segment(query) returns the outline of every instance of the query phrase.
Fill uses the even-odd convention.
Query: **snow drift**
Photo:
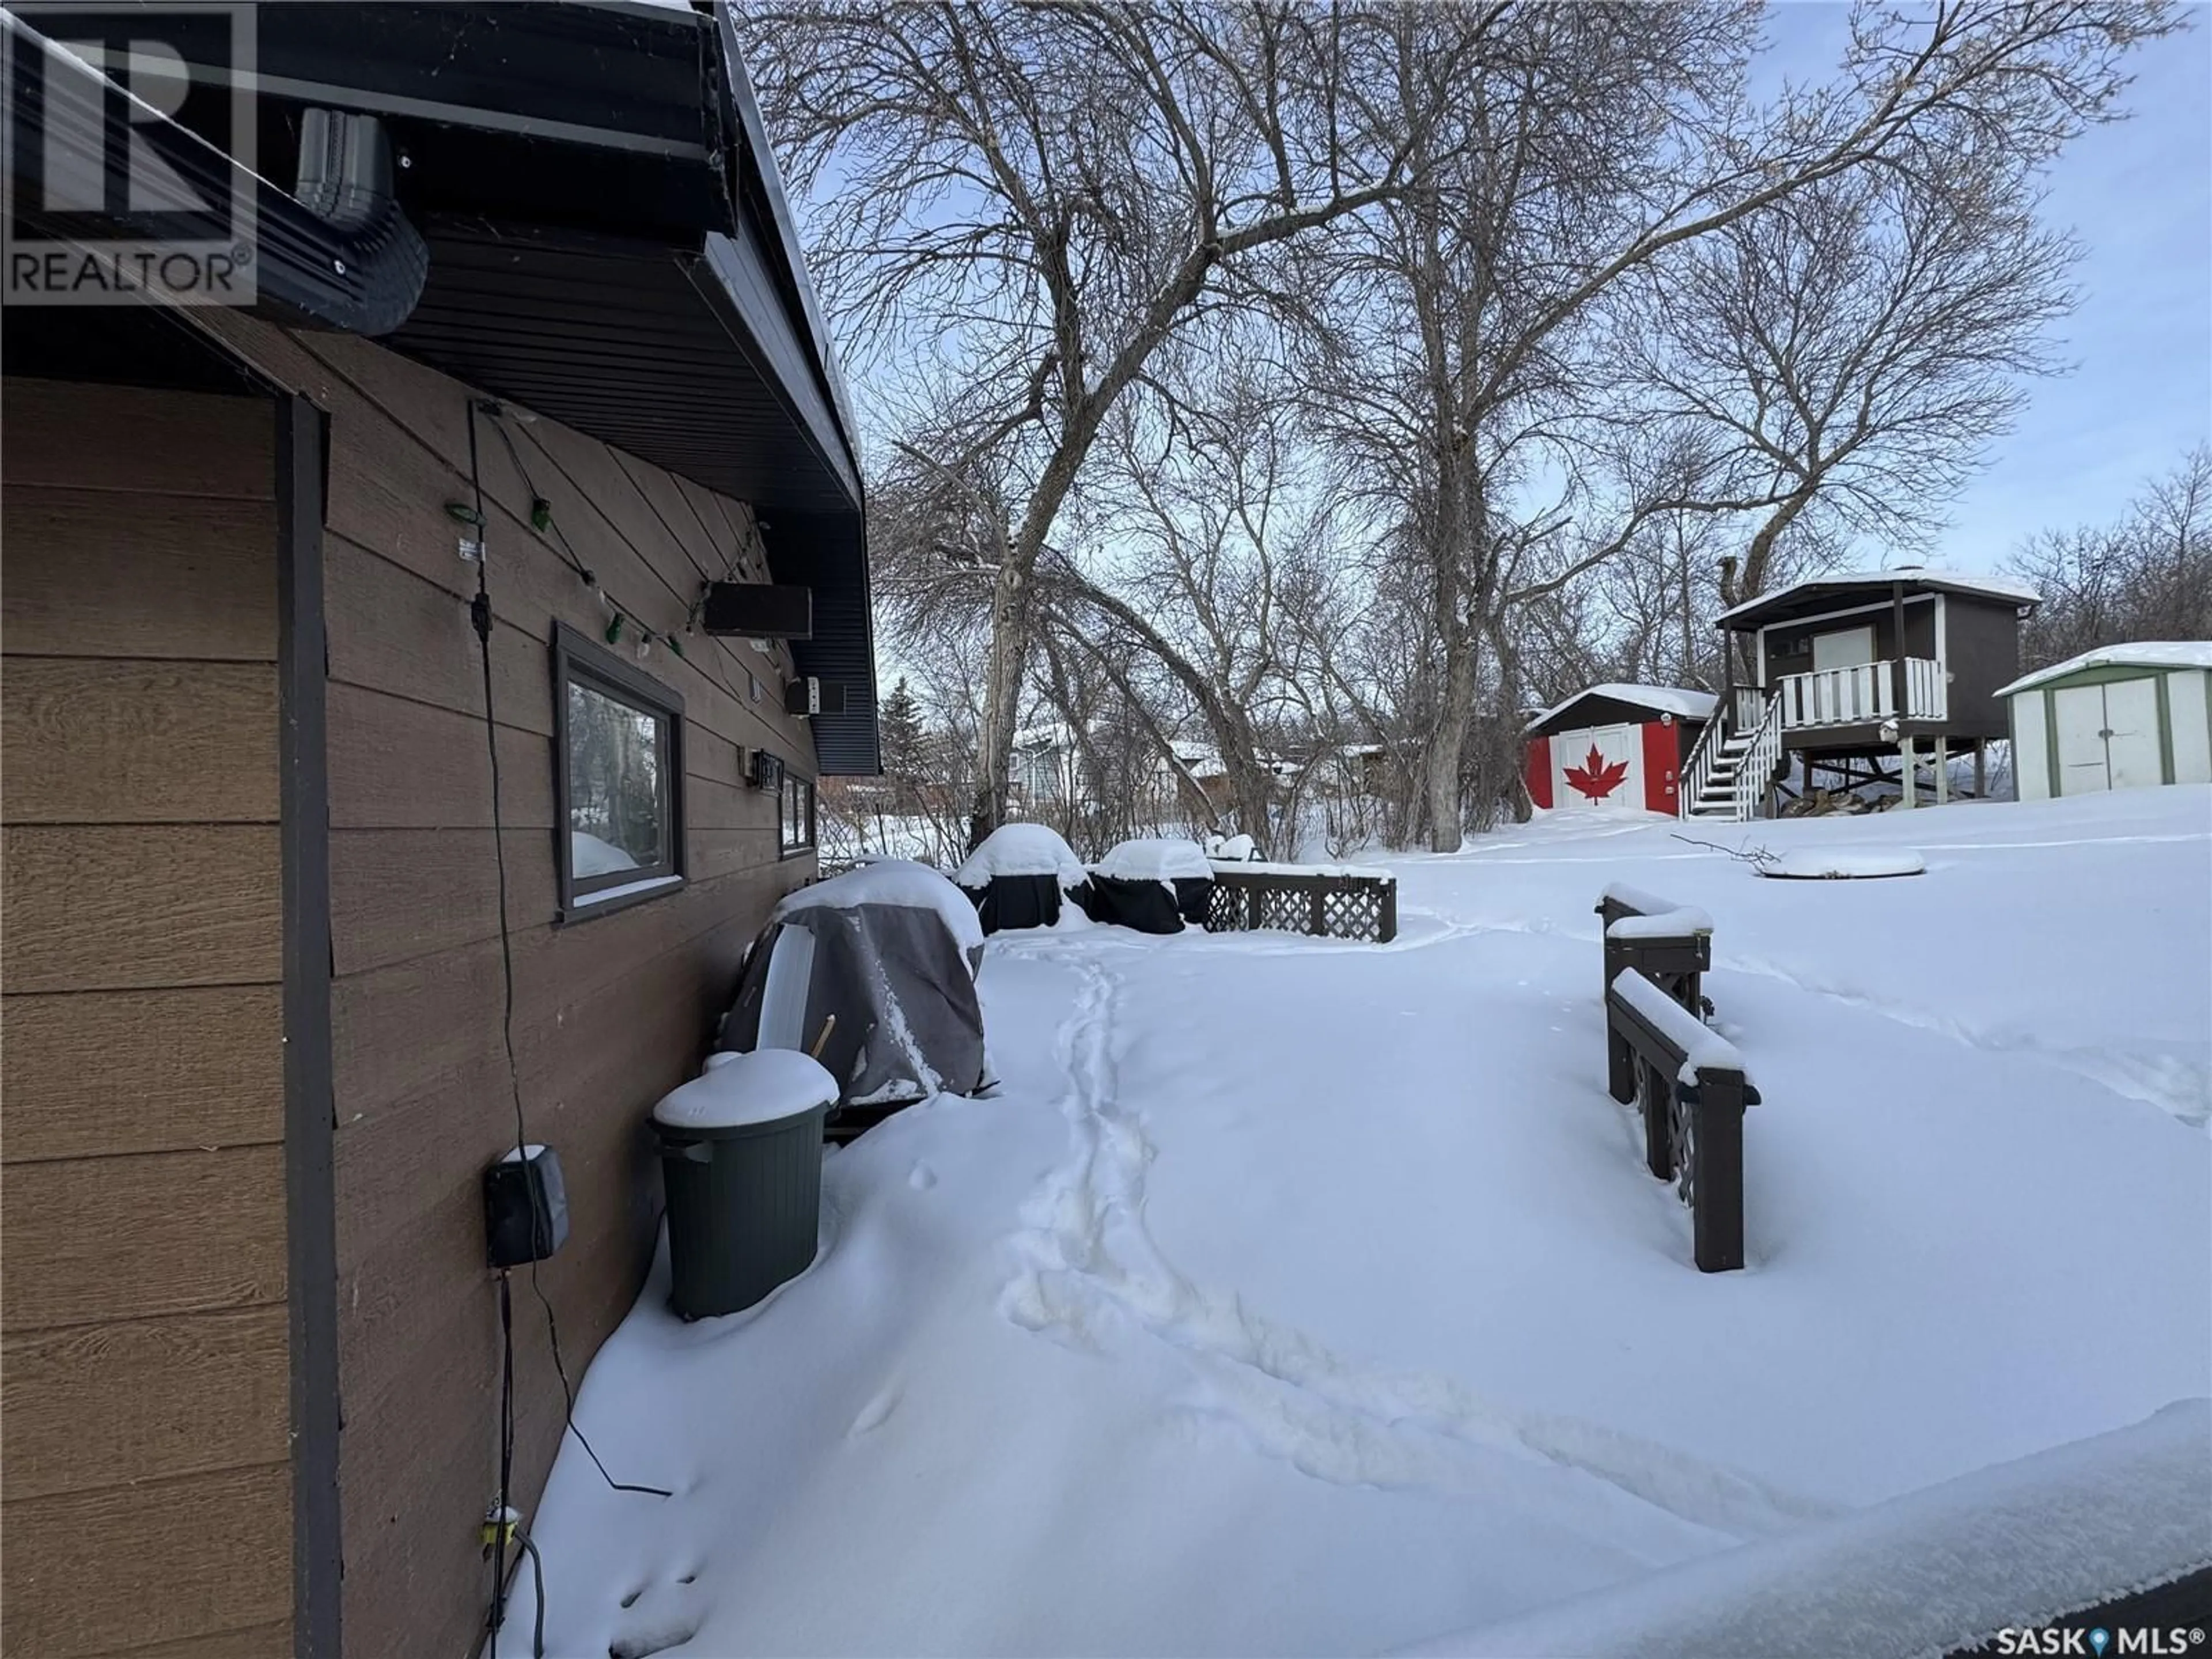
[[[811,1270],[748,1314],[686,1328],[665,1311],[664,1268],[589,1369],[577,1419],[617,1478],[672,1488],[668,1500],[611,1492],[576,1447],[564,1450],[531,1528],[547,1559],[549,1650],[568,1659],[684,1647],[692,1654],[1337,1654],[1465,1641],[1492,1651],[1747,1650],[1802,1583],[1896,1579],[1930,1598],[1924,1624],[1893,1600],[1808,1608],[1830,1652],[1908,1653],[2003,1613],[2033,1619],[2100,1577],[2188,1553],[2188,1443],[2212,1346],[2211,788],[1748,826],[1759,845],[1918,851],[1927,872],[1912,881],[1773,882],[1656,823],[1553,819],[1477,840],[1461,855],[1397,859],[1402,933],[1390,946],[1254,933],[998,935],[979,978],[1004,1092],[914,1107],[827,1159],[823,1251]],[[1765,1100],[1745,1122],[1747,1270],[1699,1275],[1680,1200],[1643,1170],[1633,1115],[1607,1097],[1596,899],[1613,880],[1654,890],[1711,919],[1717,1030],[1754,1072]],[[1941,1600],[1943,1555],[1896,1542],[1922,1525],[1960,1549],[1961,1600]],[[526,1592],[501,1648],[527,1632]]]

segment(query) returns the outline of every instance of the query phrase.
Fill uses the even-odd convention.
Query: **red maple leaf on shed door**
[[[1626,760],[1608,765],[1598,748],[1593,744],[1582,768],[1569,766],[1564,769],[1565,779],[1571,787],[1594,800],[1601,799],[1611,794],[1624,781],[1629,769]]]

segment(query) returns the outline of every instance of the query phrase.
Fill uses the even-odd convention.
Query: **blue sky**
[[[2033,530],[2115,519],[2147,477],[2169,470],[2191,446],[2212,440],[2212,6],[2193,5],[2188,33],[2139,50],[2126,102],[2131,118],[2092,130],[2064,155],[2051,176],[2046,218],[2075,232],[2088,247],[2076,276],[2082,304],[2057,334],[2069,374],[2035,383],[2014,431],[1991,444],[1989,467],[1966,489],[1928,562],[1966,571],[1990,569]],[[1768,24],[1775,68],[1810,77],[1834,64],[1846,37],[1846,7],[1821,0],[1777,6]]]

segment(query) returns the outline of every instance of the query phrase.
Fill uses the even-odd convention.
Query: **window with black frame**
[[[816,787],[813,781],[787,772],[783,779],[779,837],[780,856],[789,856],[809,850],[816,844]]]
[[[561,903],[564,915],[587,915],[599,906],[657,895],[679,885],[683,876],[682,763],[683,704],[679,694],[565,625],[557,628],[554,645]]]

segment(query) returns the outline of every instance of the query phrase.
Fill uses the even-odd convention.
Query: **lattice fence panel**
[[[1243,889],[1218,879],[1210,890],[1206,924],[1207,932],[1232,932],[1244,929],[1246,896]]]
[[[1269,930],[1385,943],[1395,936],[1395,878],[1382,876],[1326,876],[1217,870],[1206,922],[1209,932]]]

